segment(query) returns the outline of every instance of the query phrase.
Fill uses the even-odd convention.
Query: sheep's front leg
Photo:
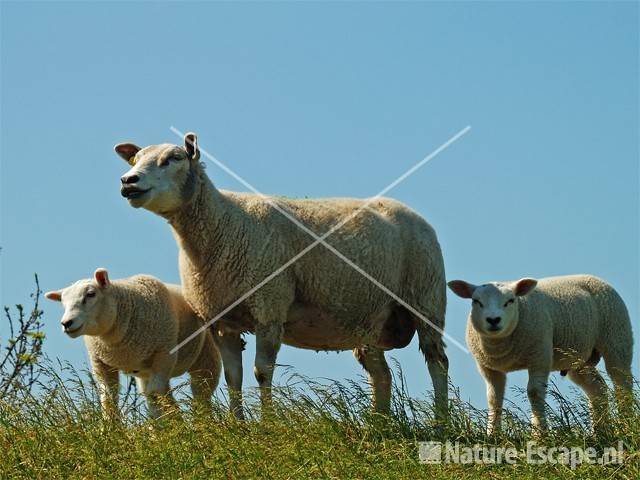
[[[117,369],[110,367],[100,360],[92,355],[90,355],[93,373],[96,379],[98,385],[101,408],[103,416],[106,420],[117,420],[120,416],[120,412],[118,407],[119,387],[119,373]]]
[[[240,333],[231,331],[227,329],[217,329],[214,335],[214,339],[219,349],[222,360],[225,380],[227,385],[231,412],[240,420],[244,419],[242,403],[242,386],[243,376],[242,353],[244,349],[244,342],[241,337]]]
[[[536,435],[543,433],[547,430],[547,426],[545,410],[546,402],[546,393],[549,374],[549,370],[539,370],[529,369],[529,378],[527,388],[528,397],[531,405],[532,415],[532,426]]]
[[[489,410],[487,429],[487,435],[491,436],[500,431],[501,427],[502,412],[506,380],[506,373],[489,369],[479,366],[479,369],[486,382],[486,391]]]
[[[277,355],[281,345],[282,337],[282,326],[278,324],[261,325],[261,324],[256,327],[256,351],[254,373],[260,389],[261,402],[263,411],[270,409],[272,404],[272,381]]]

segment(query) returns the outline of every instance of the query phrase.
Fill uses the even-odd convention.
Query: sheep
[[[379,197],[367,205],[363,200],[340,198],[316,200],[280,198],[218,190],[205,174],[195,134],[185,135],[184,146],[161,144],[141,148],[131,143],[117,144],[114,151],[133,167],[121,178],[121,193],[133,207],[146,209],[168,220],[179,247],[179,268],[186,299],[204,319],[213,319],[230,309],[214,326],[214,336],[221,352],[232,413],[242,419],[242,333],[252,333],[256,335],[255,377],[259,386],[263,406],[270,405],[273,371],[281,342],[299,348],[328,351],[350,350],[368,374],[372,388],[374,410],[384,414],[390,410],[391,375],[383,352],[408,345],[416,331],[434,386],[436,410],[443,419],[447,414],[448,362],[442,338],[446,304],[446,287],[442,254],[434,229],[420,216],[398,201]],[[313,248],[313,238],[275,208],[274,203],[317,234],[325,232],[354,213],[359,212],[326,239],[331,245],[398,296],[394,299],[375,286],[359,272],[324,248]]]
[[[615,290],[603,280],[591,275],[572,275],[539,279],[525,278],[512,282],[493,282],[478,286],[459,280],[449,281],[448,286],[459,297],[472,299],[472,306],[467,325],[466,336],[469,347],[486,382],[489,413],[487,433],[491,435],[500,430],[502,406],[507,373],[527,368],[529,376],[527,390],[532,412],[532,424],[535,435],[546,431],[545,400],[548,378],[551,371],[560,371],[583,389],[589,398],[594,431],[606,423],[607,408],[606,383],[595,367],[601,356],[605,361],[606,370],[614,383],[619,400],[630,394],[632,387],[631,369],[633,342],[630,318],[624,302]]]
[[[210,329],[202,331],[195,341],[191,342],[174,355],[169,350],[179,341],[200,328],[203,323],[182,297],[180,286],[166,285],[152,276],[138,275],[125,279],[111,281],[105,268],[95,270],[94,279],[80,280],[62,290],[46,292],[46,298],[63,303],[64,311],[61,322],[64,331],[71,339],[83,335],[94,375],[98,383],[102,410],[107,418],[118,417],[117,407],[120,371],[135,377],[137,385],[146,398],[150,417],[156,419],[164,412],[172,411],[175,404],[170,392],[169,380],[186,372],[190,374],[194,410],[203,411],[210,407],[211,397],[219,381],[221,360]]]

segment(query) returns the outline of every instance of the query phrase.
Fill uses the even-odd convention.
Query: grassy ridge
[[[168,418],[156,423],[146,420],[140,399],[129,391],[123,399],[124,423],[109,423],[102,420],[97,404],[95,386],[87,376],[64,372],[71,380],[61,381],[58,368],[48,368],[35,394],[19,391],[0,402],[0,478],[58,478],[72,476],[82,478],[106,477],[111,478],[304,478],[504,478],[640,478],[640,438],[638,418],[614,418],[607,433],[597,438],[590,435],[587,424],[587,407],[581,397],[571,403],[552,390],[557,406],[549,413],[553,432],[540,443],[554,445],[606,447],[623,439],[627,457],[622,465],[580,465],[573,472],[566,464],[531,465],[521,461],[514,465],[427,465],[419,463],[417,442],[426,440],[459,441],[466,445],[480,444],[523,448],[531,438],[525,413],[514,409],[506,414],[504,434],[496,438],[485,437],[486,414],[454,397],[451,403],[451,424],[443,428],[434,424],[430,401],[413,399],[407,395],[401,375],[396,376],[392,418],[385,418],[368,413],[369,398],[366,386],[355,383],[324,385],[293,375],[275,394],[276,400],[272,414],[260,420],[256,398],[249,398],[248,419],[242,423],[230,418],[223,398],[215,402],[213,414],[198,417],[185,410],[180,418]]]

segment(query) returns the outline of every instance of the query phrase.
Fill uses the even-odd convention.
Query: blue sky
[[[389,193],[424,215],[437,231],[443,248],[448,278],[479,282],[586,272],[604,277],[617,288],[629,307],[638,343],[638,181],[638,4],[634,2],[454,3],[31,3],[2,3],[1,247],[1,304],[27,303],[36,271],[46,291],[91,275],[97,266],[108,267],[113,279],[146,272],[169,282],[178,282],[176,244],[165,222],[146,211],[131,209],[119,194],[119,179],[127,167],[112,151],[114,143],[130,140],[142,145],[180,141],[168,128],[197,131],[201,145],[263,192],[292,196],[372,196],[467,124],[473,127],[468,134]],[[356,378],[363,373],[349,353],[317,353],[284,347],[278,361],[312,377]],[[86,361],[82,342],[69,340],[59,331],[60,305],[45,302],[46,352],[82,368]],[[451,376],[464,397],[484,407],[484,384],[476,372],[474,359],[450,345]],[[390,355],[401,362],[412,394],[422,395],[432,388],[416,342]],[[450,294],[446,331],[463,341],[468,304]],[[239,191],[244,187],[213,164],[207,170],[217,187]],[[256,386],[251,373],[253,339],[245,355],[246,386]],[[526,385],[524,373],[509,378],[509,386]],[[570,383],[553,376],[564,388]]]

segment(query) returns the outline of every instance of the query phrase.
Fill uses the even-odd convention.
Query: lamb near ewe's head
[[[166,284],[149,275],[137,275],[124,279],[110,280],[106,269],[98,268],[93,279],[80,280],[63,289],[46,293],[46,298],[63,303],[64,309],[62,321],[64,332],[73,338],[83,335],[94,375],[99,386],[101,403],[105,417],[119,416],[118,407],[119,371],[135,376],[140,391],[146,396],[151,417],[158,418],[164,409],[166,413],[177,411],[170,390],[170,379],[190,372],[194,407],[209,409],[212,394],[217,385],[221,368],[221,359],[210,330],[199,331],[203,321],[186,302],[179,286]],[[174,345],[193,335],[193,340],[176,354],[170,352]]]
[[[45,295],[47,299],[62,302],[64,309],[64,313],[61,322],[63,330],[69,337],[75,338],[81,335],[100,335],[110,330],[116,320],[117,307],[112,296],[105,294],[105,289],[110,286],[107,270],[99,268],[95,272],[93,280],[89,279],[80,280],[68,287],[61,290],[48,292]]]
[[[531,292],[537,284],[537,280],[529,278],[524,278],[515,282],[509,283],[503,283],[493,282],[477,286],[461,280],[455,280],[448,283],[449,288],[461,298],[472,298],[472,307],[470,315],[470,319],[475,330],[480,334],[497,338],[509,336],[515,329],[519,320],[519,314],[518,309],[519,301],[518,297],[524,296]]]
[[[184,148],[171,144],[161,144],[141,148],[131,143],[123,143],[115,146],[115,152],[133,167],[121,178],[121,193],[134,208],[144,208],[158,214],[165,214],[178,208],[192,197],[195,183],[194,170],[189,163],[199,161],[200,155],[195,134],[189,133],[184,137]]]

